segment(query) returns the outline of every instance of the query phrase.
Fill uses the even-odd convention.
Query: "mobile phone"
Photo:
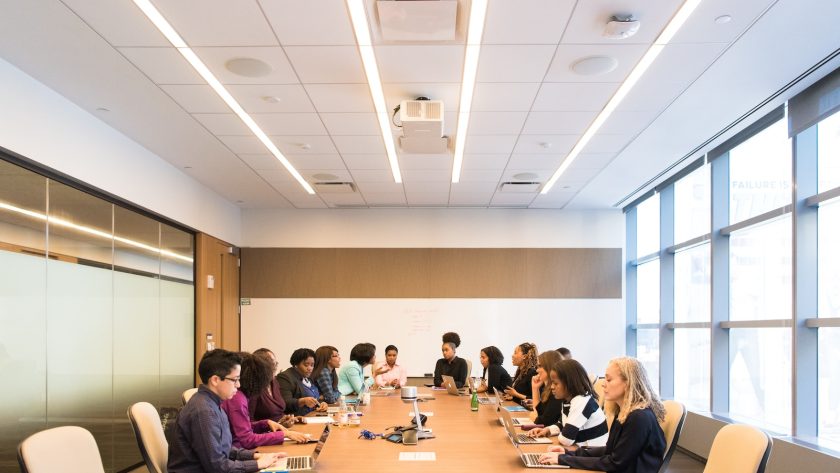
[[[396,443],[402,443],[402,434],[400,433],[393,433],[389,435],[384,437],[385,440]]]

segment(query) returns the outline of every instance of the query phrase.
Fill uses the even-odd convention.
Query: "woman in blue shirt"
[[[323,412],[328,408],[327,404],[320,401],[321,395],[316,383],[311,378],[314,367],[315,353],[309,348],[299,348],[293,352],[290,358],[291,367],[279,374],[277,378],[280,389],[286,405],[286,412],[298,415],[305,415],[314,410]]]
[[[370,365],[375,366],[375,356],[376,346],[370,343],[359,343],[353,347],[350,353],[350,362],[340,368],[338,375],[338,389],[342,395],[357,394],[361,393],[366,387],[370,387],[373,383],[373,377],[388,372],[390,369],[387,364],[374,371],[371,378],[365,379],[363,372],[365,366]]]

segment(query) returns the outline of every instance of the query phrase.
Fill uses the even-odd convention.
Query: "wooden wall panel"
[[[620,298],[622,294],[622,250],[618,248],[562,248],[556,249],[494,248],[468,248],[361,249],[347,248],[312,249],[308,248],[247,248],[242,250],[241,297],[266,298]]]

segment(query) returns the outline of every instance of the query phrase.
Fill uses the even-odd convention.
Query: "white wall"
[[[244,210],[242,216],[242,247],[293,247],[400,248],[460,247],[467,248],[556,248],[573,247],[624,248],[624,215],[619,211],[574,211],[531,209],[427,209],[263,210]]]
[[[237,207],[159,157],[0,58],[0,101],[2,108],[0,115],[0,145],[17,153],[145,208],[234,244],[240,243],[240,211]]]

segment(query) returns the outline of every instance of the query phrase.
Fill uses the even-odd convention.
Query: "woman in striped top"
[[[586,370],[574,359],[560,361],[551,366],[550,377],[553,395],[564,402],[560,419],[556,424],[540,429],[529,430],[529,436],[536,437],[549,435],[557,436],[560,444],[566,446],[604,446],[607,440],[608,432],[605,415],[598,405],[598,398],[590,382]]]

